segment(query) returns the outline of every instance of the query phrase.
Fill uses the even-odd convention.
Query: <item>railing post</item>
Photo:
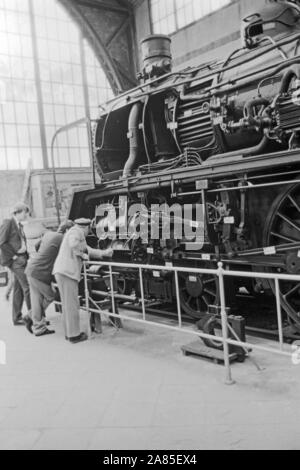
[[[91,329],[91,325],[90,318],[91,320],[91,315],[89,307],[89,294],[87,276],[86,263],[84,260],[83,264],[84,274],[84,278],[85,298],[85,304],[87,316],[87,330],[88,338],[91,338],[92,334]]]
[[[182,328],[181,308],[180,301],[179,283],[178,280],[178,273],[176,269],[174,273],[175,277],[175,282],[176,294],[177,306],[178,318],[178,322],[179,328]]]
[[[143,268],[139,267],[139,271],[140,285],[141,294],[142,306],[142,310],[143,320],[147,319],[146,318],[145,305],[144,293],[143,280],[142,273],[142,269]]]
[[[113,275],[112,271],[112,267],[110,264],[109,266],[110,284],[111,290],[112,308],[113,312],[111,313],[116,314],[115,303],[114,292]]]
[[[222,328],[223,343],[224,357],[224,363],[226,371],[225,383],[230,385],[236,382],[232,379],[230,362],[229,357],[229,346],[227,341],[228,337],[227,315],[226,311],[225,292],[224,286],[223,263],[219,261],[218,266],[219,289],[220,293],[220,309]]]
[[[278,278],[275,278],[275,288],[276,302],[277,312],[278,330],[279,336],[280,350],[283,350],[283,339],[282,320],[281,310],[280,295],[279,282]]]

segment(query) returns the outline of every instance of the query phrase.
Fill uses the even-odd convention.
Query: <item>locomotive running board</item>
[[[189,183],[194,183],[198,180],[203,179],[208,179],[212,181],[218,178],[224,177],[229,174],[242,174],[252,172],[259,172],[269,168],[275,168],[292,164],[298,164],[300,169],[300,149],[286,151],[247,157],[243,157],[242,151],[240,156],[210,159],[206,161],[201,165],[171,170],[167,173],[138,174],[132,177],[106,182],[102,182],[101,185],[96,185],[94,189],[75,189],[70,209],[69,217],[72,218],[72,213],[78,205],[102,197],[116,195],[127,194],[129,190],[140,191],[160,187],[167,187],[172,184]]]

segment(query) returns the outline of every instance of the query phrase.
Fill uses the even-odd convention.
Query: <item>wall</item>
[[[241,46],[240,33],[240,27],[242,18],[255,11],[269,0],[234,0],[232,3],[213,13],[179,30],[175,33],[171,35],[172,43],[173,66],[174,70],[182,69],[191,66],[199,65],[204,62],[227,57],[232,51]],[[150,27],[150,15],[148,5],[148,0],[144,0],[136,9],[135,14],[136,22],[137,40],[139,45],[141,40],[151,32]]]
[[[34,171],[31,176],[31,180],[30,184],[31,192],[33,215],[37,218],[45,218],[49,221],[56,220],[55,192],[54,189],[53,176],[51,171],[42,170],[40,171]],[[56,171],[56,178],[59,195],[60,205],[60,214],[62,219],[67,213],[74,189],[79,187],[90,186],[92,185],[92,172],[88,169],[70,169],[66,170],[58,169]]]
[[[33,217],[39,219],[46,219],[45,222],[52,224],[53,220],[56,224],[56,212],[53,185],[53,178],[51,170],[40,170],[32,171],[29,180],[25,171],[0,171],[0,225],[4,218],[10,217],[15,203],[23,199],[23,196],[27,193],[26,201],[31,208]],[[90,186],[92,183],[92,173],[89,169],[79,168],[81,169],[56,170],[57,180],[57,184],[61,201],[61,212],[62,218],[67,212],[69,203],[72,197],[73,189],[84,186]]]

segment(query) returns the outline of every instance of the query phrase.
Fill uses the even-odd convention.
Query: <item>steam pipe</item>
[[[289,6],[297,11],[300,16],[300,7],[296,4],[292,2],[288,1],[287,1],[284,3],[288,6]]]
[[[253,125],[260,125],[260,121],[255,118],[253,112],[253,108],[260,105],[264,106],[268,106],[270,104],[268,100],[264,98],[260,97],[246,102],[244,108],[244,115],[249,118],[249,123]]]
[[[261,153],[266,147],[269,141],[269,139],[265,134],[262,139],[256,146],[250,147],[244,149],[240,149],[235,151],[230,151],[226,153],[220,154],[221,155],[215,157],[213,156],[208,159],[208,161],[215,160],[223,159],[227,157],[241,156],[247,156],[252,154],[255,155]]]
[[[279,93],[285,93],[287,92],[291,81],[294,76],[299,80],[300,78],[300,65],[295,64],[286,71],[282,79],[280,88]]]
[[[265,79],[274,78],[282,69],[286,68],[295,64],[299,64],[300,60],[299,57],[291,59],[288,59],[288,63],[284,63],[278,64],[276,68],[271,72],[269,72],[266,76],[265,72],[273,68],[276,64],[271,65],[257,71],[261,74],[258,76],[251,72],[243,75],[234,81],[240,81],[247,78],[252,77],[249,81],[243,83],[243,86],[247,86],[254,82],[255,82],[259,79]],[[199,100],[204,98],[212,90],[216,90],[215,95],[222,92],[223,93],[235,91],[235,90],[240,88],[241,84],[231,85],[232,81],[228,80],[228,81],[223,83],[212,86],[206,90],[205,94],[199,94]],[[221,91],[217,91],[217,88],[222,88]],[[224,87],[227,85],[227,88]]]
[[[138,155],[139,145],[138,147],[139,141],[139,134],[138,136],[139,128],[138,129],[139,122],[139,118],[141,113],[142,107],[142,103],[137,101],[132,107],[130,111],[128,123],[128,131],[129,145],[130,149],[129,156],[125,164],[123,172],[123,178],[130,176],[133,169],[137,161]]]

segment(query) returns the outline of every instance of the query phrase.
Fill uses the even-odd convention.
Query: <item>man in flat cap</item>
[[[31,309],[30,292],[27,278],[25,274],[25,270],[28,258],[26,237],[24,232],[22,223],[27,219],[29,212],[29,207],[20,201],[15,206],[13,210],[13,214],[11,218],[5,219],[0,227],[0,250],[1,264],[10,268],[14,276],[13,301],[12,305],[13,309],[12,317],[14,325],[24,324],[24,320],[26,320],[28,316],[22,317],[22,309],[24,298],[29,313]]]
[[[26,326],[28,330],[36,336],[41,336],[55,333],[55,331],[47,328],[47,323],[45,313],[46,309],[54,301],[55,294],[51,286],[53,279],[52,270],[61,244],[65,233],[75,224],[69,220],[60,224],[57,232],[47,231],[43,236],[38,245],[36,245],[37,253],[30,258],[25,272],[27,276],[30,287],[32,310],[30,319],[26,321]]]
[[[83,260],[88,260],[90,256],[97,259],[101,259],[105,257],[111,257],[113,252],[110,248],[106,250],[94,249],[88,246],[86,242],[86,238],[89,232],[91,221],[90,219],[81,218],[75,220],[75,225],[66,234],[62,242],[58,255],[54,264],[53,273],[56,279],[61,297],[63,318],[66,339],[72,343],[76,343],[87,339],[87,335],[80,331],[79,304],[78,297],[78,284],[80,280]]]

